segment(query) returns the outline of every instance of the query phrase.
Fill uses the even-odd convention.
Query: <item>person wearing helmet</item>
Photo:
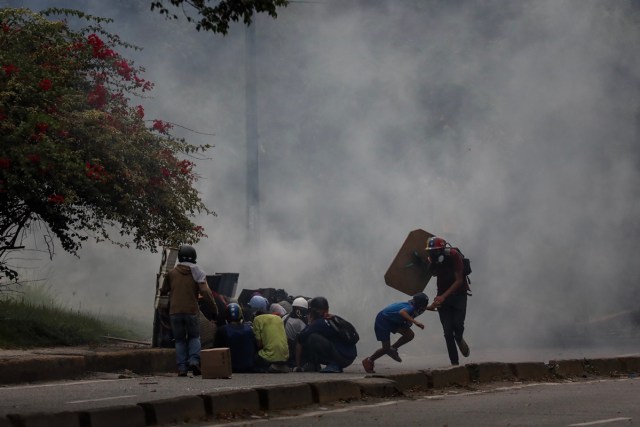
[[[284,317],[287,313],[283,306],[278,303],[274,303],[270,305],[269,311],[273,314],[275,314],[281,317]]]
[[[351,365],[357,356],[357,345],[344,342],[337,331],[328,322],[333,315],[329,313],[329,305],[327,299],[323,297],[314,297],[308,303],[308,325],[297,335],[296,350],[296,371],[304,371],[311,370],[326,373],[341,373],[345,367]],[[306,368],[302,366],[303,360],[308,360]],[[327,365],[321,369],[320,365]]]
[[[226,347],[230,349],[231,357],[232,372],[243,373],[254,372],[254,361],[257,350],[254,332],[252,328],[247,324],[243,322],[243,312],[239,304],[235,303],[229,303],[226,308],[226,318],[228,323],[221,327],[219,334],[221,347]]]
[[[459,365],[458,347],[463,356],[468,357],[470,353],[469,347],[463,337],[467,303],[467,295],[463,270],[463,256],[457,249],[452,247],[442,238],[434,236],[428,239],[426,248],[432,274],[437,277],[437,295],[434,299],[432,305],[427,308],[431,310],[437,310],[443,329],[448,354],[452,365]]]
[[[398,362],[402,361],[398,353],[398,348],[414,339],[414,332],[410,329],[413,324],[424,330],[424,324],[414,319],[424,312],[430,302],[427,295],[421,292],[413,295],[412,299],[407,302],[399,302],[393,303],[385,307],[377,314],[374,325],[374,328],[377,340],[382,343],[382,347],[377,350],[370,356],[362,360],[362,365],[367,373],[375,373],[374,368],[374,361],[386,354],[387,355]],[[392,346],[390,343],[390,335],[398,332],[401,336]]]
[[[255,311],[255,316],[253,320],[253,329],[258,350],[255,361],[255,370],[259,372],[283,373],[290,371],[286,364],[289,354],[286,334],[283,321],[279,315],[270,313],[268,309],[269,305],[268,300],[264,297],[260,295],[254,295],[249,302],[249,306]]]
[[[291,312],[284,316],[283,318],[289,349],[289,354],[288,365],[291,367],[295,367],[295,349],[296,339],[298,335],[307,325],[308,301],[303,297],[297,297],[291,304],[292,307]]]
[[[169,311],[171,328],[175,343],[177,367],[179,376],[186,376],[188,371],[196,375],[200,375],[200,354],[201,346],[198,315],[199,311],[198,298],[201,294],[211,313],[217,316],[217,307],[206,281],[206,273],[196,263],[197,256],[196,251],[192,246],[184,245],[179,248],[178,255],[178,264],[166,274],[163,284],[160,290],[160,295],[169,295]]]

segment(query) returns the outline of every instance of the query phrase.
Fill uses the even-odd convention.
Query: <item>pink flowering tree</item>
[[[23,248],[24,239],[31,233],[44,234],[47,250],[53,255],[51,235],[55,236],[64,250],[76,254],[83,242],[90,238],[154,252],[158,246],[197,241],[204,236],[202,227],[195,224],[194,219],[199,213],[214,214],[204,204],[194,186],[196,179],[193,160],[201,156],[210,146],[195,146],[171,135],[172,125],[164,121],[146,119],[143,108],[131,102],[152,89],[153,84],[142,77],[141,69],[121,54],[123,50],[135,48],[104,30],[105,19],[90,16],[78,11],[52,9],[39,13],[24,9],[2,8],[0,12],[0,284],[18,279],[18,273],[11,264],[9,253]],[[69,18],[83,24],[72,27]],[[55,21],[50,16],[63,16]]]

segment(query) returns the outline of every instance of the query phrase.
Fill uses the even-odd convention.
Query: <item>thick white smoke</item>
[[[218,217],[201,218],[210,237],[197,245],[200,264],[209,272],[239,271],[241,288],[277,287],[295,294],[327,296],[333,311],[352,319],[363,333],[363,349],[374,347],[373,318],[385,304],[409,298],[384,285],[383,275],[408,232],[421,227],[450,241],[472,259],[474,296],[469,300],[467,339],[478,346],[535,344],[572,331],[567,327],[603,315],[633,309],[638,295],[638,274],[633,271],[633,250],[639,236],[640,207],[638,201],[640,63],[634,53],[640,30],[640,11],[633,2],[569,1],[439,1],[383,0],[295,3],[280,11],[277,21],[261,16],[256,20],[258,129],[260,149],[260,236],[246,236],[245,101],[245,28],[235,24],[227,37],[196,32],[186,21],[168,22],[144,5],[121,1],[64,2],[65,6],[116,19],[109,29],[145,49],[132,55],[157,85],[154,99],[144,100],[146,114],[216,135],[211,137],[184,131],[190,141],[215,144],[210,161],[199,162],[200,190]],[[59,253],[51,264],[50,280],[71,303],[150,318],[159,256],[89,244],[77,260]],[[423,314],[428,331],[419,334],[415,348],[444,348],[437,315]],[[40,9],[60,2],[24,1],[24,6]],[[426,290],[433,299],[432,284]]]

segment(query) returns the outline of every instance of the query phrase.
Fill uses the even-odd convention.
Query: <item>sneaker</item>
[[[335,364],[331,364],[327,365],[322,369],[319,371],[322,373],[342,373],[343,371],[343,369],[339,366]]]
[[[269,366],[269,367],[267,371],[269,373],[286,373],[291,372],[286,364],[278,364],[274,363]]]
[[[399,355],[398,352],[398,350],[392,347],[391,347],[387,354],[388,355],[394,360],[398,362],[402,362],[402,360]]]
[[[198,376],[201,375],[201,370],[199,366],[194,364],[193,364],[189,366],[188,371],[192,373],[194,376]]]
[[[459,348],[461,353],[464,357],[468,357],[470,354],[470,349],[468,345],[464,339],[460,339],[460,340],[457,344]]]
[[[321,366],[320,365],[308,362],[309,363],[305,363],[302,367],[302,371],[305,372],[318,372],[321,370]]]
[[[362,360],[362,364],[364,368],[365,372],[370,374],[375,373],[374,368],[374,361],[367,357],[368,358],[366,358]]]
[[[178,377],[186,377],[187,375],[187,371],[179,371],[178,373]]]

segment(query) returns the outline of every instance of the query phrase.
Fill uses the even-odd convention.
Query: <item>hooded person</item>
[[[268,309],[270,304],[267,299],[260,295],[254,295],[250,300],[248,304],[255,313],[253,321],[253,329],[256,340],[258,351],[256,355],[255,370],[259,372],[284,373],[290,371],[286,364],[289,354],[287,340],[283,320],[279,315],[270,313]]]
[[[171,329],[175,343],[177,368],[179,376],[186,376],[189,371],[196,375],[200,375],[200,355],[201,347],[198,315],[199,311],[198,298],[201,294],[211,313],[217,314],[217,307],[206,281],[206,272],[196,264],[197,256],[196,250],[192,246],[184,245],[178,249],[178,264],[166,274],[159,294],[169,296],[169,310]]]
[[[303,297],[297,297],[292,303],[291,312],[283,317],[289,349],[289,358],[288,363],[290,367],[295,367],[295,349],[297,336],[307,325],[308,301]]]
[[[345,342],[340,335],[331,325],[330,321],[333,315],[329,313],[329,305],[326,298],[319,296],[311,299],[308,303],[308,324],[305,329],[298,334],[296,345],[296,371],[319,371],[323,373],[341,373],[345,367],[351,365],[357,356],[357,349],[354,343]],[[306,359],[306,365],[302,365]]]

